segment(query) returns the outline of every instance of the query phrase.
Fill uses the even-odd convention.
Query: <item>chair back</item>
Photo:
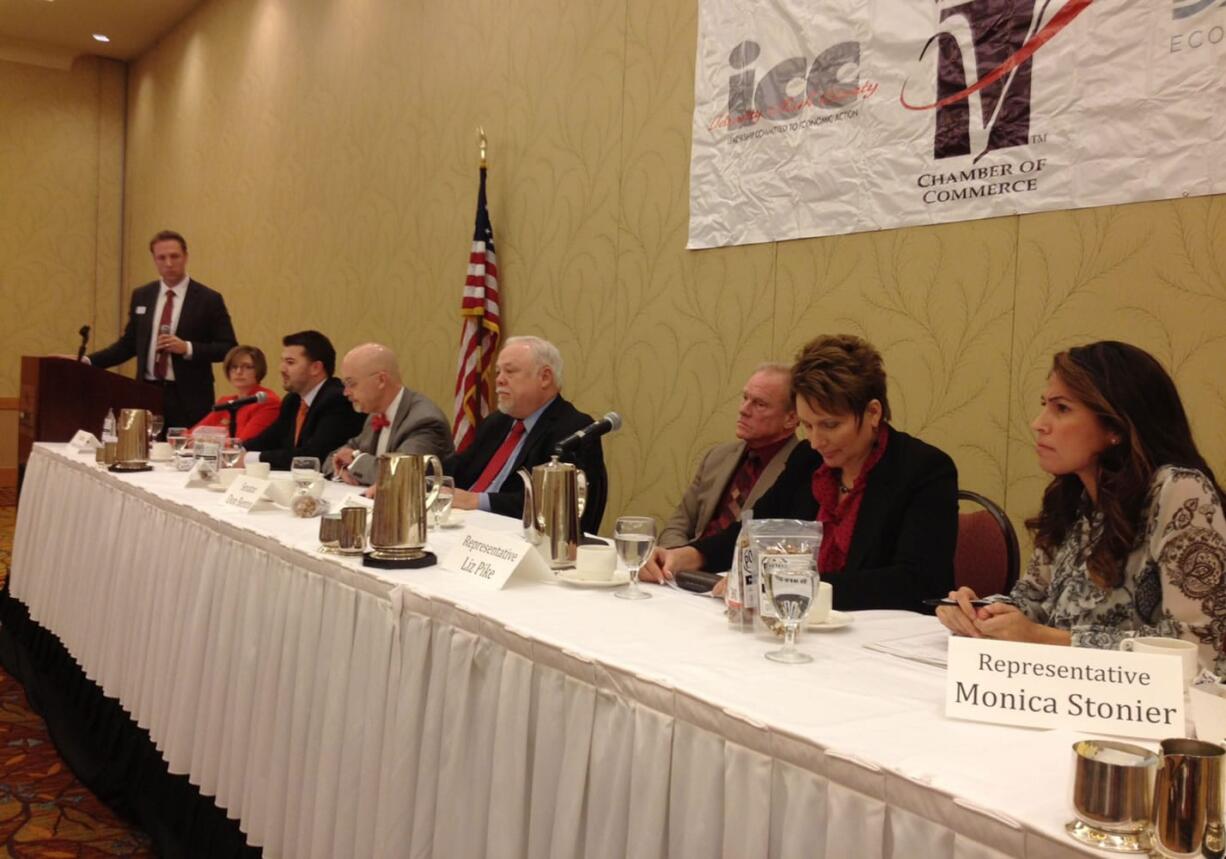
[[[958,535],[954,560],[956,585],[970,587],[978,595],[1007,594],[1018,579],[1020,568],[1020,554],[1017,536],[1012,524],[999,505],[987,498],[969,490],[959,490],[957,499],[978,504],[981,509],[959,514]]]

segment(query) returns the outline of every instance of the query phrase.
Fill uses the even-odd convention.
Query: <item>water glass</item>
[[[454,499],[455,483],[454,478],[449,476],[443,476],[439,482],[439,490],[435,502],[431,508],[431,514],[434,527],[439,527],[448,520]],[[436,482],[434,476],[428,476],[426,482],[427,492],[432,491]]]
[[[629,582],[626,589],[615,592],[615,596],[622,599],[639,600],[651,598],[651,594],[642,589],[638,583],[639,571],[651,554],[656,542],[656,523],[653,517],[624,516],[617,519],[614,531],[614,543],[618,556],[629,572]]]
[[[148,421],[148,430],[150,449],[160,435],[164,425],[164,417],[160,415],[150,413]]]
[[[291,462],[291,478],[298,488],[300,494],[308,493],[311,485],[320,475],[320,460],[316,457],[302,456],[293,458]]]
[[[190,437],[187,428],[183,427],[172,427],[167,430],[167,440],[170,444],[174,453],[177,454],[185,448]]]
[[[221,450],[221,457],[222,467],[229,468],[236,468],[241,466],[246,452],[241,440],[237,438],[227,438]]]
[[[773,661],[792,664],[811,662],[813,657],[798,650],[795,643],[798,630],[805,620],[813,603],[818,583],[814,559],[811,555],[773,555],[765,552],[761,557],[760,573],[766,585],[768,597],[784,627],[784,646],[779,650],[767,652],[764,656]]]

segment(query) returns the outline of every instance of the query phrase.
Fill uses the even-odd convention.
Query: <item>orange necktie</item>
[[[309,406],[305,400],[301,400],[297,414],[295,424],[294,444],[297,446],[301,433],[309,408]]]

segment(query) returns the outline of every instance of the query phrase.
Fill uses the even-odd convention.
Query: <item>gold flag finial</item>
[[[487,138],[483,126],[478,126],[479,144],[480,168],[487,168]]]

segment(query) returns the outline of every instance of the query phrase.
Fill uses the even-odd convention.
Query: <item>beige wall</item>
[[[616,407],[626,419],[625,430],[605,443],[613,480],[607,523],[623,512],[665,514],[675,502],[702,448],[730,436],[741,380],[763,358],[785,359],[817,332],[854,331],[869,337],[886,353],[897,423],[952,452],[966,486],[1006,500],[1016,518],[1031,512],[1042,484],[1026,430],[1053,350],[1080,341],[1117,336],[1150,348],[1175,371],[1206,452],[1226,471],[1226,386],[1221,373],[1226,312],[1226,198],[1206,198],[1002,219],[694,253],[685,251],[690,117],[696,21],[696,0],[625,0],[615,3],[365,0],[353,4],[325,0],[212,0],[133,66],[129,88],[126,254],[133,271],[145,264],[146,236],[164,225],[184,230],[192,243],[193,274],[225,292],[241,339],[274,351],[279,333],[310,325],[328,332],[341,350],[363,339],[383,340],[402,350],[411,382],[450,409],[463,277],[475,199],[475,126],[484,124],[490,139],[492,209],[511,333],[538,333],[558,342],[567,361],[567,395],[593,413]]]
[[[67,70],[0,60],[0,398],[17,397],[21,355],[76,351],[80,325],[91,324],[97,337],[113,337],[117,330],[120,287],[122,165],[126,68],[121,63],[96,58],[80,58]],[[16,423],[11,412],[0,421],[0,469],[14,466],[16,457]]]

